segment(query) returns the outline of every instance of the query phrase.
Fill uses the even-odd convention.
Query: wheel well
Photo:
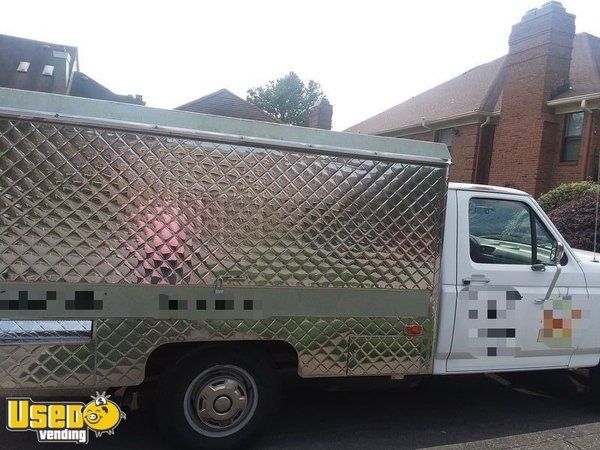
[[[185,342],[163,344],[153,350],[148,357],[145,367],[145,381],[149,381],[154,378],[160,376],[164,369],[185,355],[191,352],[203,349],[215,349],[213,348],[233,349],[241,351],[246,351],[253,349],[267,353],[273,360],[279,369],[284,369],[294,367],[298,367],[298,355],[294,347],[286,341],[274,340],[255,341]]]

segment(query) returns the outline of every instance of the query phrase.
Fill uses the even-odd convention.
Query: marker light
[[[406,325],[404,328],[404,334],[410,336],[417,335],[421,335],[423,331],[423,330],[422,326],[418,325]]]

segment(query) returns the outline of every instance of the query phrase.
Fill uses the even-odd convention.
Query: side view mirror
[[[564,255],[564,246],[561,242],[557,242],[557,245],[554,258],[554,262],[558,265],[560,265],[560,261],[561,261]]]

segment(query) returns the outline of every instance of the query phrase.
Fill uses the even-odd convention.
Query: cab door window
[[[536,215],[535,220],[535,228],[536,244],[535,251],[536,259],[533,263],[554,264],[555,253],[557,248],[556,241]],[[562,265],[566,265],[566,258],[563,258]]]
[[[532,265],[532,232],[530,210],[526,205],[520,202],[495,199],[471,198],[469,204],[469,217],[470,251],[471,259],[478,263],[501,264],[515,264]]]
[[[512,264],[529,265],[537,263],[552,264],[556,248],[556,241],[539,219],[524,202],[506,200],[478,198],[471,198],[469,204],[469,220],[470,256],[473,262],[492,264]]]

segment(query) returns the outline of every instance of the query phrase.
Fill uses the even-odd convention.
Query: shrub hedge
[[[596,197],[595,192],[589,192],[582,197],[571,201],[550,212],[549,217],[567,241],[571,247],[586,250],[593,251],[594,232],[596,208]],[[600,250],[600,245],[597,245],[597,250]]]
[[[593,181],[583,181],[564,184],[557,187],[542,195],[538,200],[538,202],[543,209],[548,213],[574,200],[580,199],[590,192],[595,193],[596,185]]]

